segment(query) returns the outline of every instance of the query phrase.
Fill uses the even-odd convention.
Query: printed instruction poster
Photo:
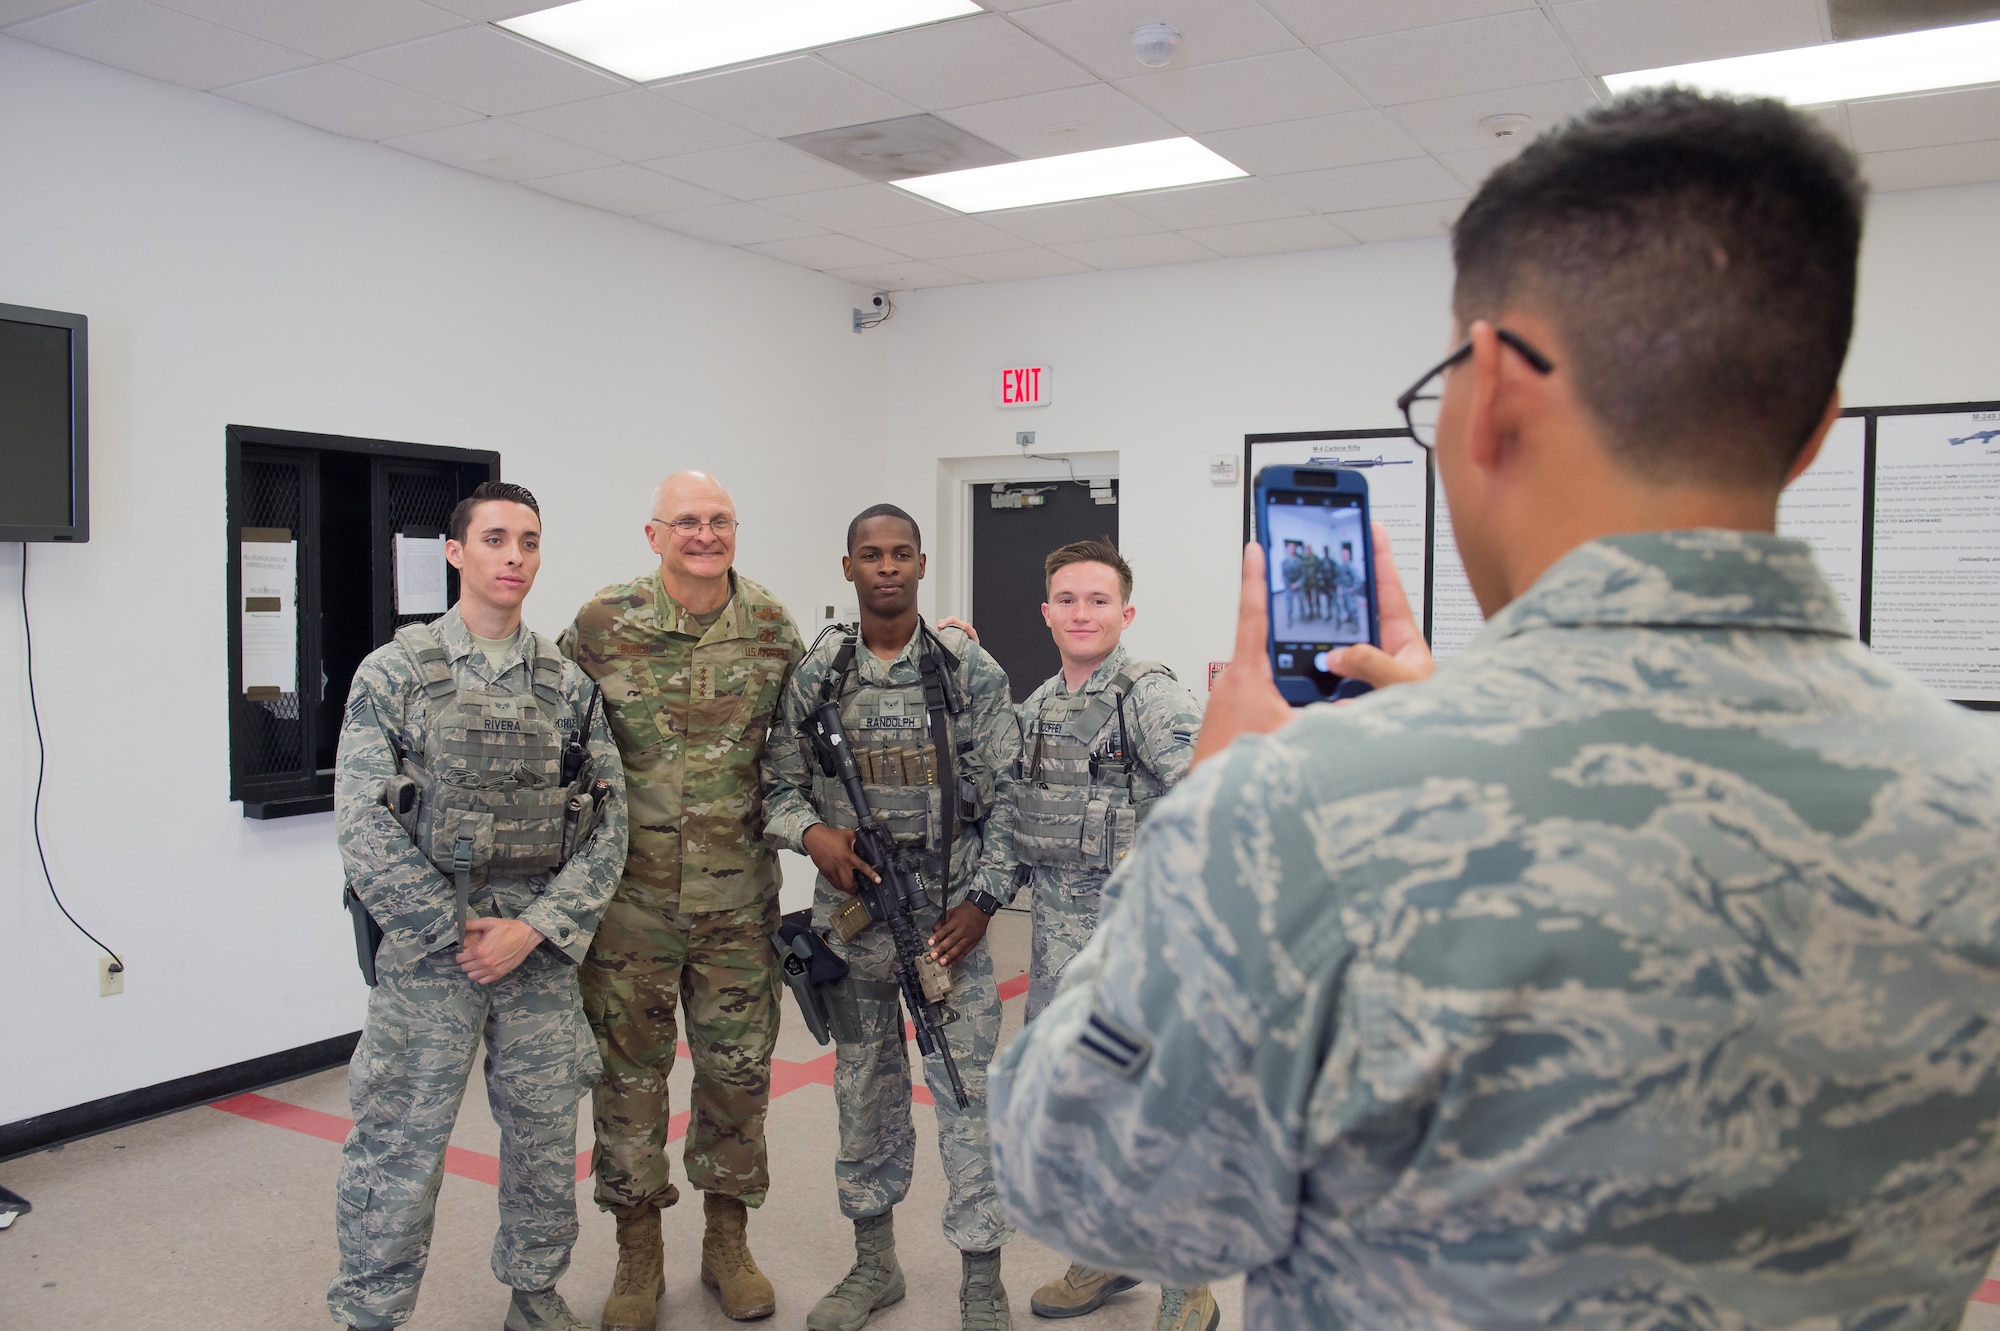
[[[398,534],[394,539],[395,600],[397,615],[442,615],[447,609],[446,537],[411,537]]]
[[[1870,644],[1875,652],[1954,700],[2000,703],[2000,410],[1954,414],[1884,415],[1876,419],[1876,440]]]
[[[291,694],[297,689],[297,543],[289,539],[268,539],[279,534],[275,529],[253,529],[252,535],[266,538],[242,540],[242,686],[246,694],[269,696]]]

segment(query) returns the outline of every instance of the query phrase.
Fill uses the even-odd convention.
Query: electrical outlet
[[[101,954],[98,959],[100,997],[107,997],[122,994],[124,990],[124,982],[123,959],[119,961],[120,969],[114,971],[112,958]]]
[[[1027,451],[1035,446],[1036,431],[1017,431],[1015,436],[1017,447]]]

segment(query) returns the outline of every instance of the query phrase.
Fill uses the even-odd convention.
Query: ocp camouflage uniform
[[[1047,1005],[1065,968],[1096,929],[1103,882],[1129,850],[1134,832],[1158,799],[1187,773],[1202,714],[1195,696],[1156,662],[1117,692],[1112,687],[1134,664],[1122,644],[1072,693],[1060,670],[1017,707],[1022,730],[1020,779],[1016,782],[1015,846],[1032,888],[1031,965],[1025,1018],[1032,1022]],[[1113,704],[1090,735],[1073,734],[1077,711],[1108,694],[1123,697],[1122,711]]]
[[[1307,713],[1274,735],[1242,738],[1163,802],[1110,888],[1117,899],[1050,1007],[995,1065],[993,1133],[1009,1213],[1027,1230],[1098,1263],[1187,1282],[1246,1270],[1250,1327],[1937,1328],[1955,1324],[2000,1235],[2000,729],[1944,702],[1855,642],[1805,543],[1767,535],[1706,530],[1621,536],[1586,544],[1562,558],[1430,681]]]
[[[941,795],[936,781],[921,778],[916,762],[886,757],[892,748],[914,753],[928,740],[919,658],[922,629],[892,663],[859,646],[843,698],[843,723],[865,768],[869,797],[897,837],[924,846],[922,880],[932,905],[916,922],[926,940],[943,912],[976,891],[1009,900],[1013,859],[1011,790],[1019,736],[1005,670],[955,629],[938,635],[959,666],[952,672],[968,706],[950,719],[951,744],[979,795],[980,815],[957,825],[947,895],[943,878]],[[832,999],[837,1019],[835,1091],[841,1135],[835,1170],[840,1209],[851,1219],[880,1215],[907,1197],[915,1153],[908,1054],[896,992],[893,946],[885,928],[871,926],[847,943],[829,939],[851,971]],[[944,1236],[964,1253],[997,1250],[1011,1235],[995,1194],[986,1128],[986,1071],[999,1042],[1000,1004],[990,953],[984,939],[953,967],[951,1003],[960,1016],[944,1029],[970,1103],[960,1110],[938,1057],[924,1060],[935,1106],[948,1196],[943,1218]],[[832,634],[804,658],[788,686],[765,759],[766,834],[773,844],[804,853],[804,834],[817,823],[853,828],[856,820],[843,791],[819,772],[804,725],[841,640]],[[818,877],[812,918],[823,932],[833,909],[853,898]]]
[[[586,952],[625,856],[626,818],[620,762],[599,707],[589,726],[591,772],[611,789],[596,830],[559,871],[515,874],[472,872],[471,914],[524,920],[548,939],[506,977],[486,986],[468,979],[454,957],[460,946],[454,883],[417,845],[380,798],[403,754],[418,766],[448,764],[436,725],[443,702],[427,693],[425,672],[402,644],[394,641],[367,656],[355,673],[335,765],[335,824],[347,882],[383,930],[362,1038],[350,1063],[349,1088],[355,1125],[343,1149],[335,1207],[341,1267],[328,1292],[335,1320],[364,1329],[398,1326],[412,1314],[426,1263],[445,1150],[482,1036],[487,1048],[486,1084],[492,1112],[501,1129],[498,1230],[491,1259],[495,1276],[518,1290],[550,1289],[566,1269],[576,1236],[575,1153],[577,1103],[601,1069],[579,998],[576,964]],[[581,730],[596,689],[545,641],[525,631],[496,672],[454,608],[433,626],[458,697],[504,695],[520,701],[490,711],[546,706],[562,736]],[[485,855],[494,845],[491,820],[478,832]]]
[[[595,1200],[602,1209],[671,1206],[677,1199],[665,1148],[670,1114],[667,1083],[678,1050],[677,1008],[684,1008],[694,1073],[683,1163],[695,1188],[759,1207],[770,1186],[764,1126],[779,1013],[771,935],[776,931],[781,870],[762,837],[758,764],[783,682],[803,648],[789,615],[770,591],[731,572],[732,597],[706,629],[666,592],[656,571],[606,588],[584,605],[558,645],[604,689],[607,713],[624,763],[633,822],[624,872],[583,970],[583,996],[606,1066],[593,1097]]]

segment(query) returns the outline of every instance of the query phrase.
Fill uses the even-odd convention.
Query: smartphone
[[[1259,539],[1266,557],[1270,660],[1279,691],[1293,706],[1357,696],[1371,689],[1364,681],[1345,679],[1327,668],[1327,654],[1335,648],[1363,642],[1380,645],[1367,482],[1362,472],[1334,467],[1286,465],[1263,468],[1255,478],[1253,499]]]

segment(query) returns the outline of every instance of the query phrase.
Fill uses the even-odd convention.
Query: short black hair
[[[501,481],[487,481],[481,483],[454,507],[449,520],[448,532],[450,539],[464,545],[473,512],[480,503],[498,500],[516,503],[529,507],[540,518],[539,506],[532,492],[519,485]]]
[[[1548,133],[1490,175],[1454,226],[1455,314],[1462,327],[1522,303],[1556,324],[1581,402],[1596,417],[1617,460],[1645,479],[1729,486],[1778,484],[1821,419],[1836,385],[1851,335],[1865,191],[1853,155],[1803,115],[1772,99],[1728,99],[1671,87],[1627,94]]]
[[[909,526],[917,549],[921,554],[922,542],[920,529],[915,519],[897,505],[881,503],[865,509],[851,520],[847,532],[846,548],[851,553],[854,548],[860,525],[867,520],[880,517],[888,517],[900,520]]]

